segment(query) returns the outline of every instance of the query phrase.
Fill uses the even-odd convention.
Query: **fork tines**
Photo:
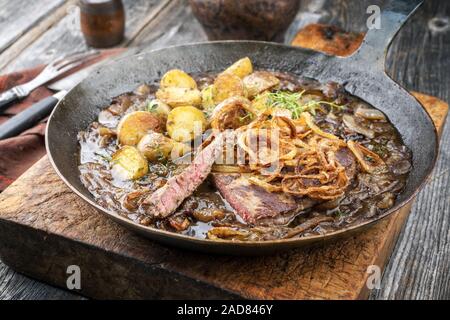
[[[47,67],[54,69],[59,75],[70,69],[80,65],[83,63],[88,61],[99,55],[99,51],[94,50],[86,52],[72,54],[56,60],[49,64]]]

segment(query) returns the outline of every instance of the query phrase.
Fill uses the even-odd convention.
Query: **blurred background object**
[[[210,40],[257,40],[283,42],[285,32],[293,20],[298,10],[299,4],[299,0],[199,0],[189,0],[193,13],[202,25]]]
[[[125,23],[125,13],[123,4],[121,0],[80,0],[80,17],[81,29],[87,43],[92,47],[101,48],[110,47],[120,43],[124,39]]]

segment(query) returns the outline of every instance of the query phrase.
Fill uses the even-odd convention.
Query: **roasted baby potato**
[[[159,89],[156,93],[156,96],[158,99],[172,107],[177,107],[181,106],[190,105],[196,106],[202,104],[202,99],[200,91],[198,89],[194,89],[178,87],[167,87]]]
[[[225,70],[223,73],[230,73],[235,75],[241,78],[243,78],[253,72],[253,68],[251,60],[247,57],[246,57],[237,61]]]
[[[177,69],[173,69],[164,74],[160,82],[160,87],[162,88],[166,88],[173,87],[182,88],[197,89],[197,85],[194,79],[185,72],[181,70]]]
[[[184,142],[192,140],[196,136],[202,134],[205,129],[207,124],[205,116],[202,111],[192,106],[184,106],[175,108],[169,113],[166,125],[169,136],[176,141],[180,142]]]
[[[280,80],[269,72],[265,71],[257,71],[249,75],[244,78],[243,81],[249,97],[252,98],[262,92],[273,88],[280,84]]]
[[[173,157],[175,159],[189,152],[191,148],[187,145],[183,143],[177,142],[167,137],[162,134],[155,132],[150,132],[143,137],[137,145],[137,149],[150,161],[154,161],[166,159]]]
[[[218,76],[214,82],[214,103],[217,104],[223,101],[228,98],[235,96],[241,96],[246,97],[246,92],[245,87],[242,79],[235,75],[230,73],[223,73]]]
[[[111,161],[112,165],[111,170],[112,174],[120,179],[125,180],[134,180],[140,178],[148,173],[148,163],[145,157],[140,153],[136,147],[130,146],[124,146],[114,153]]]
[[[150,130],[157,132],[164,132],[164,123],[162,119],[156,115],[150,112],[146,111],[135,111],[124,116],[119,123],[117,127],[117,132],[119,143],[123,145],[136,145],[145,134]]]

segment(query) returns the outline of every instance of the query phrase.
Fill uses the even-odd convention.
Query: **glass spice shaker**
[[[120,43],[123,40],[125,27],[125,14],[123,4],[121,0],[79,0],[80,8],[80,17],[81,29],[87,43],[92,47],[101,48],[110,47]]]

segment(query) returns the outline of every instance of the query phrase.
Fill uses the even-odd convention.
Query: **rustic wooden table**
[[[450,129],[448,124],[442,135],[440,156],[430,183],[422,190],[414,204],[413,209],[403,230],[384,274],[380,289],[372,292],[371,299],[450,299],[450,276],[447,272],[450,268],[450,177],[449,173],[450,153],[446,147],[450,144]],[[62,0],[18,1],[0,0],[0,73],[31,67],[51,60],[63,54],[88,49],[79,30],[78,13],[74,0]],[[387,66],[390,75],[410,90],[420,91],[449,102],[450,60],[450,3],[446,1],[428,0],[407,24],[396,39],[389,53]],[[122,46],[131,46],[149,50],[170,45],[207,40],[203,30],[193,17],[185,0],[124,0],[127,13],[127,24],[126,39]],[[302,0],[300,10],[295,21],[286,36],[286,41],[290,40],[298,29],[307,23],[320,22],[335,24],[352,31],[364,31],[367,5],[380,3],[376,0],[365,1],[347,0]],[[0,262],[0,299],[82,299],[77,295],[35,281],[17,273]]]

